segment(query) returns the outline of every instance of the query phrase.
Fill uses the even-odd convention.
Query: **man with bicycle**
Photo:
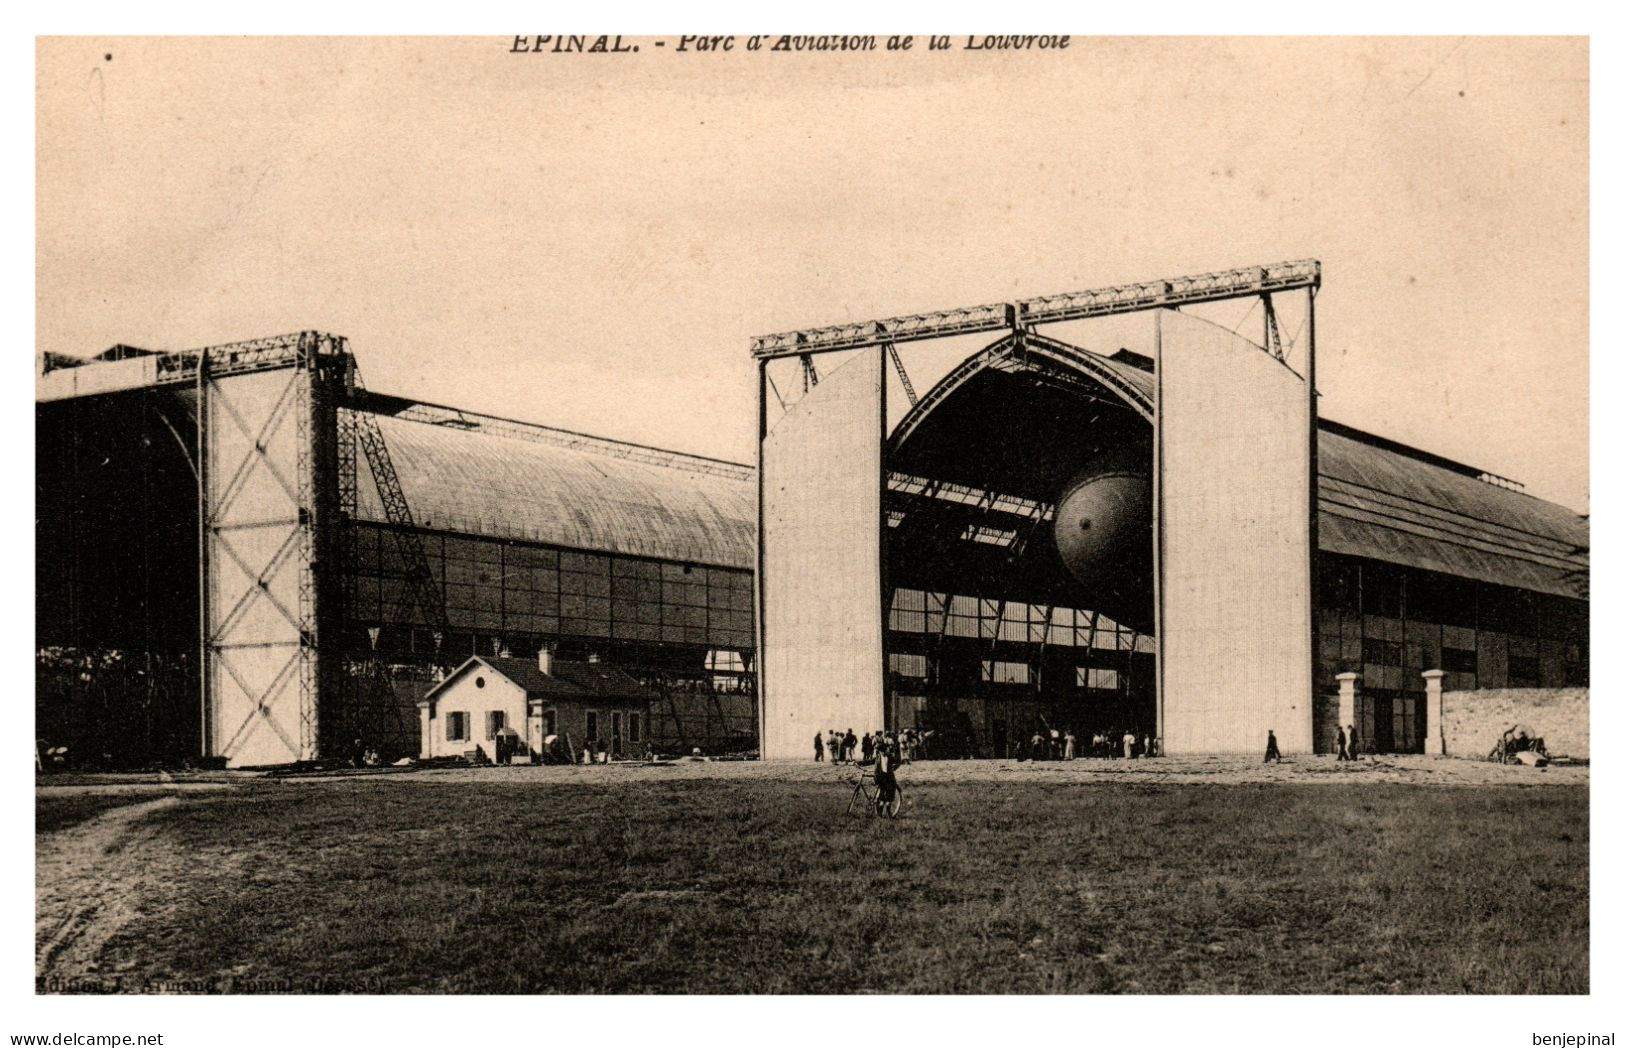
[[[878,804],[883,807],[891,803],[897,789],[896,770],[900,755],[896,737],[889,735],[882,735],[876,748],[873,775],[878,790]]]

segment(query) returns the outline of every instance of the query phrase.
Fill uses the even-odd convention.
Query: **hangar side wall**
[[[764,438],[762,450],[762,624],[761,647],[762,753],[763,759],[810,758],[814,733],[833,729],[861,734],[883,728],[884,661],[880,566],[881,462],[884,419],[882,350],[858,351],[825,377]]]
[[[1311,422],[1303,380],[1264,351],[1224,329],[1176,312],[1159,312],[1158,412],[1161,669],[1164,747],[1167,753],[1261,752],[1272,728],[1284,752],[1312,752],[1310,616],[1309,446]]]

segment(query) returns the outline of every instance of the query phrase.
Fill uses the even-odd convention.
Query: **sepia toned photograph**
[[[33,995],[1590,995],[1593,991],[1590,742],[1590,46],[1587,37],[656,36],[39,37],[35,42]]]

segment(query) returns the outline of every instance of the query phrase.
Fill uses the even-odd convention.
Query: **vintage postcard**
[[[1135,38],[1074,35],[516,35],[495,37],[42,38],[37,41],[35,444],[35,986],[40,1001],[78,994],[997,994],[1590,995],[1589,45],[1585,37]],[[1613,1036],[1547,1022],[1521,1038]]]

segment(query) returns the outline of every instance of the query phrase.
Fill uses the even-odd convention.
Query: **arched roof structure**
[[[747,466],[389,398],[376,398],[380,426],[416,524],[431,529],[703,565],[747,569],[753,565],[755,517],[754,470]],[[358,511],[362,519],[384,522],[383,508],[364,465],[358,472]]]
[[[1155,410],[1155,380],[1151,360],[1125,351],[1108,357],[1035,334],[1003,338],[960,364],[924,396],[893,430],[888,449],[890,468],[907,477],[959,485],[988,497],[983,511],[971,497],[960,517],[979,516],[1020,537],[1021,518],[1040,518],[1079,469],[1108,448],[1127,444],[1140,448],[1150,472],[1150,428]],[[1587,520],[1571,510],[1512,489],[1481,470],[1323,418],[1319,436],[1319,543],[1322,551],[1375,560],[1557,596],[1585,598],[1589,547]],[[1038,544],[1026,551],[1034,596],[1057,564]]]

